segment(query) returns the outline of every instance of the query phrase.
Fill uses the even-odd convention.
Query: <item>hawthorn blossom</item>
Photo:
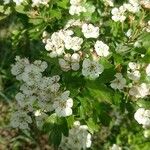
[[[79,63],[80,59],[80,55],[77,53],[72,54],[72,55],[68,53],[69,54],[65,54],[64,59],[60,58],[59,60],[59,64],[62,70],[64,71],[68,71],[72,69],[72,70],[77,71],[80,67]]]
[[[111,14],[112,12],[112,20],[114,20],[116,22],[121,21],[119,22],[124,22],[126,18],[125,14],[126,8],[123,6],[118,7],[120,8],[116,8],[116,7],[112,9]]]
[[[143,98],[147,96],[148,94],[149,96],[149,86],[145,83],[141,83],[143,84],[132,86],[131,89],[130,88],[129,93],[130,95],[135,97],[136,98]]]
[[[89,59],[84,59],[82,66],[82,72],[83,76],[88,77],[92,79],[98,78],[101,73],[102,73],[104,69],[103,65],[102,65],[95,61],[93,61]]]
[[[83,43],[83,39],[78,37],[73,37],[69,36],[65,38],[67,39],[64,40],[65,44],[65,48],[69,50],[70,49],[75,50],[73,51],[77,51],[81,49],[81,44]]]
[[[75,14],[79,16],[82,12],[86,12],[86,8],[82,5],[85,3],[81,0],[70,0],[70,3],[71,5],[69,9],[69,13],[72,15],[76,15]]]
[[[119,145],[115,144],[113,144],[111,148],[108,150],[122,150],[122,149]]]
[[[10,123],[13,128],[28,129],[29,129],[29,128],[28,124],[32,123],[32,120],[30,116],[29,115],[28,116],[26,112],[22,111],[17,111],[13,113],[11,117]]]
[[[109,54],[109,48],[106,44],[101,41],[96,41],[95,46],[94,44],[95,50],[98,56],[100,56],[107,57]]]
[[[126,79],[124,78],[123,77],[121,73],[116,73],[115,77],[117,78],[112,81],[111,82],[110,86],[114,89],[117,90],[115,89],[122,90],[126,85]]]
[[[14,3],[16,3],[16,5],[21,5],[21,2],[22,4],[24,0],[13,0]],[[11,0],[3,0],[4,2],[4,4],[6,4],[10,3]]]
[[[82,31],[86,39],[87,38],[98,38],[99,34],[99,27],[95,27],[95,26],[91,24],[86,24],[86,23],[82,25]]]
[[[69,136],[67,137],[63,136],[60,146],[62,149],[69,150],[69,149],[74,150],[79,150],[83,149],[84,150],[91,147],[91,143],[92,143],[91,139],[91,135],[88,131],[88,127],[85,125],[80,125],[80,122],[79,121],[75,121],[74,124],[73,129],[72,127],[69,131]]]
[[[40,4],[44,5],[48,5],[48,4],[50,0],[32,0],[32,7],[36,6],[39,7],[39,5],[42,5]]]
[[[141,67],[140,64],[133,62],[131,62],[128,64],[127,73],[128,78],[134,81],[138,81],[140,78],[141,77],[140,68]]]
[[[69,97],[70,93],[69,91],[66,91],[62,93],[59,97],[55,98],[55,100],[53,104],[53,108],[55,109],[56,114],[60,117],[64,117],[72,115],[72,110],[73,102],[72,98]]]
[[[135,13],[139,12],[140,8],[140,6],[138,0],[129,0],[129,3],[126,3],[123,5],[126,9],[127,10],[130,12]]]
[[[146,72],[147,76],[150,76],[150,64],[148,64],[148,66],[146,68]]]
[[[143,125],[143,128],[149,128],[150,126],[150,110],[149,109],[141,108],[140,108],[135,112],[134,117],[135,119],[138,123]]]

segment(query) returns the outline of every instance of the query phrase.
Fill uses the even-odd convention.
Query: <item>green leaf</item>
[[[53,129],[53,131],[52,129],[49,135],[49,140],[50,144],[54,145],[55,148],[57,148],[61,142],[62,134],[60,131],[60,130],[59,126],[56,125]]]
[[[69,132],[68,124],[66,118],[59,118],[59,122],[58,120],[59,127],[64,136],[68,136]]]
[[[144,107],[145,109],[149,109],[150,107],[150,101],[141,99],[140,99],[136,102],[139,107]]]
[[[86,122],[90,132],[93,134],[94,132],[98,132],[99,128],[99,127],[94,121],[92,118],[89,118],[87,122]]]
[[[99,102],[103,102],[103,101],[105,102],[112,103],[112,95],[113,91],[104,84],[103,84],[100,82],[96,80],[94,81],[88,81],[86,85],[88,86],[86,86],[87,88],[89,93],[93,98],[98,100]]]
[[[67,9],[68,8],[67,4],[68,6],[69,0],[59,0],[57,3],[58,6],[62,8]]]

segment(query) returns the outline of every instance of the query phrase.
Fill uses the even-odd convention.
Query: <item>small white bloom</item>
[[[115,77],[117,78],[112,81],[111,82],[110,86],[114,89],[117,90],[115,89],[122,90],[126,85],[126,79],[124,78],[123,77],[121,73],[116,73]]]
[[[129,29],[125,34],[126,36],[130,38],[132,34],[132,29]]]
[[[91,61],[90,59],[84,59],[82,66],[82,72],[83,76],[88,77],[92,79],[98,78],[101,73],[103,72],[104,68],[102,65],[95,61]]]
[[[21,5],[21,3],[25,0],[14,0],[12,1],[16,3],[16,5]]]
[[[76,19],[72,19],[70,20],[69,20],[65,26],[65,30],[66,29],[70,27],[77,26],[81,27],[83,24],[82,20],[81,22],[80,19],[74,20]]]
[[[119,145],[115,144],[113,144],[113,146],[109,149],[112,150],[122,150],[122,149]]]
[[[35,116],[37,117],[42,115],[41,112],[40,108],[38,111],[37,109],[34,113]]]
[[[98,38],[99,34],[99,27],[96,27],[91,24],[86,24],[86,23],[82,25],[82,31],[85,37],[88,38]]]
[[[120,8],[116,8],[116,7],[112,9],[111,14],[112,12],[112,20],[114,20],[116,22],[121,21],[119,22],[124,22],[126,18],[126,16],[124,14],[126,10],[127,9],[123,6],[118,7]]]
[[[135,97],[136,98],[143,98],[147,96],[148,94],[149,96],[149,86],[145,83],[143,83],[138,86],[133,86],[129,91],[129,93],[130,95]]]
[[[69,130],[69,135],[70,136],[66,137],[63,136],[60,146],[62,149],[69,150],[69,149],[74,150],[79,150],[83,149],[84,150],[91,147],[91,143],[92,143],[91,139],[91,135],[88,131],[88,127],[85,125],[80,125],[80,123],[81,122],[78,121],[74,122],[74,124],[73,128]]]
[[[147,76],[150,76],[150,64],[148,64],[148,66],[146,68],[146,72]]]
[[[150,127],[150,110],[147,110],[143,108],[139,108],[134,115],[135,120],[140,124],[144,125],[143,126],[143,128],[147,128]]]
[[[73,105],[73,101],[72,98],[69,97],[70,93],[69,91],[65,91],[65,92],[60,95],[60,96],[56,98],[54,102],[53,107],[55,110],[56,114],[60,117],[64,117],[72,115],[72,109],[71,109]]]
[[[149,34],[150,30],[150,19],[147,24],[146,30]],[[150,5],[150,4],[149,3],[149,5]]]
[[[50,0],[32,0],[32,7],[36,6],[39,7],[39,5],[42,5],[40,4],[44,5],[48,5],[48,4]]]
[[[73,53],[75,54],[70,55],[72,54],[65,54],[64,59],[60,58],[59,60],[59,64],[62,70],[67,72],[68,71],[72,69],[72,70],[77,71],[80,67],[79,63],[80,59],[80,55],[77,53]]]
[[[139,12],[140,8],[140,6],[138,0],[129,0],[129,3],[125,3],[123,6],[130,12],[135,13]]]
[[[109,55],[109,48],[106,44],[101,41],[97,41],[94,46],[95,48],[95,50],[98,56],[108,57],[107,56]]]
[[[141,73],[137,70],[133,71],[127,71],[127,74],[128,78],[134,81],[138,81],[140,79],[141,75]]]
[[[69,36],[65,38],[67,39],[64,40],[65,44],[65,48],[69,50],[70,49],[75,50],[73,51],[77,51],[81,49],[81,44],[83,43],[83,39],[78,37],[73,37]]]
[[[79,0],[70,0],[70,3],[71,5],[69,9],[69,13],[72,15],[76,15],[74,14],[80,15],[80,13],[85,12],[86,12],[86,8],[83,6],[84,2],[85,1]]]
[[[28,124],[33,122],[32,121],[32,120],[30,116],[28,116],[26,112],[20,111],[16,111],[16,112],[12,114],[11,118],[10,123],[13,128],[28,129],[29,129],[29,128]]]
[[[86,12],[86,8],[82,6],[71,5],[69,11],[69,13],[72,15],[76,15],[74,14],[80,15],[81,12]]]
[[[114,7],[114,0],[104,0],[104,2],[105,4],[111,6],[109,7]]]

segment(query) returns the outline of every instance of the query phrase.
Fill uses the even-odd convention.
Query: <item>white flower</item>
[[[150,19],[147,24],[146,30],[149,34],[150,30]],[[149,5],[150,5],[150,4],[149,3]]]
[[[39,82],[41,80],[42,76],[41,72],[39,72],[38,68],[34,65],[28,65],[30,66],[26,66],[23,73],[22,74],[22,80],[30,86],[36,84],[36,82]]]
[[[150,64],[148,64],[148,66],[146,68],[146,72],[147,76],[150,76]]]
[[[88,77],[92,79],[98,78],[101,73],[103,72],[104,68],[102,65],[95,61],[91,61],[90,59],[84,59],[82,66],[82,72],[83,76]]]
[[[16,5],[21,5],[21,3],[25,0],[13,0],[14,3],[15,1]],[[10,1],[11,0],[4,0],[4,4],[8,4]]]
[[[4,4],[6,4],[10,3],[10,0],[3,0],[4,2]]]
[[[137,70],[133,71],[127,71],[127,74],[128,78],[134,81],[138,81],[140,79],[141,75],[141,73]]]
[[[82,31],[85,37],[88,38],[98,38],[99,34],[99,27],[96,27],[91,24],[86,24],[86,23],[82,25]]]
[[[111,6],[109,7],[114,7],[114,0],[104,0],[104,2],[105,4]]]
[[[130,38],[132,34],[132,29],[128,29],[128,30],[125,34],[126,36]]]
[[[73,100],[69,97],[70,93],[69,91],[65,91],[65,92],[60,95],[60,96],[56,98],[54,102],[53,107],[54,108],[56,113],[59,117],[63,117],[72,115],[72,109],[71,109],[73,105]]]
[[[80,15],[81,12],[86,12],[86,8],[82,5],[84,4],[82,0],[70,0],[70,3],[71,5],[69,9],[69,13],[72,15],[76,15],[74,14]]]
[[[48,5],[48,4],[50,0],[32,0],[32,7],[36,6],[39,7],[39,5],[42,5],[40,4],[44,5]]]
[[[119,145],[115,144],[113,144],[113,146],[109,149],[112,150],[122,150],[122,149]]]
[[[23,73],[26,66],[30,64],[29,63],[28,59],[24,58],[26,59],[22,59],[18,56],[16,56],[15,61],[16,59],[16,63],[12,65],[11,66],[11,73],[16,76],[17,81],[18,80],[22,80],[22,73]]]
[[[86,12],[86,8],[82,6],[71,5],[69,11],[69,13],[72,15],[76,15],[74,14],[80,15],[81,12]]]
[[[136,98],[143,98],[147,96],[148,94],[149,96],[149,86],[145,83],[140,84],[138,87],[138,85],[131,87],[131,90],[130,88],[129,93],[130,95],[135,97]]]
[[[64,40],[65,44],[65,48],[69,50],[70,49],[75,50],[73,51],[77,51],[81,49],[81,44],[83,43],[83,39],[78,37],[73,37],[69,36],[65,38],[67,39]]]
[[[28,116],[26,112],[20,111],[16,111],[16,112],[12,114],[10,122],[11,126],[15,128],[25,129],[29,129],[29,128],[28,124],[33,122],[32,121],[32,120],[30,116]]]
[[[117,78],[112,81],[111,82],[110,86],[114,89],[117,90],[115,89],[122,90],[126,85],[126,79],[124,78],[123,77],[121,73],[116,73],[115,77]]]
[[[83,21],[80,21],[80,19],[75,20],[77,19],[70,19],[65,26],[65,30],[66,29],[70,27],[77,26],[81,27],[83,25]]]
[[[134,71],[140,69],[140,64],[133,62],[129,62],[128,66],[129,68],[130,69]]]
[[[56,39],[52,38],[53,39],[48,39],[46,45],[45,44],[45,49],[48,51],[50,51],[50,57],[54,58],[53,57],[61,56],[64,52],[64,44],[61,38],[57,37]]]
[[[80,5],[82,1],[83,0],[70,0],[70,4],[73,5]]]
[[[135,120],[140,124],[144,125],[143,126],[143,128],[147,128],[150,127],[150,110],[146,110],[145,108],[139,108],[134,115]]]
[[[73,36],[73,31],[71,30],[59,30],[58,32],[54,32],[51,37],[52,38],[47,39],[46,43],[45,48],[47,51],[50,51],[50,55],[49,53],[50,57],[54,58],[53,57],[61,56],[64,52],[65,45],[64,41],[66,38],[71,36],[72,34]],[[78,48],[77,46],[73,45],[73,43],[71,44],[76,47],[73,48]],[[78,42],[77,44],[79,44]]]
[[[138,81],[140,79],[141,75],[140,71],[139,70],[141,66],[140,65],[140,64],[133,62],[131,62],[128,64],[127,73],[128,78],[134,81]]]
[[[140,8],[140,6],[138,0],[129,0],[129,3],[125,3],[123,6],[130,12],[135,13],[139,12]]]
[[[64,71],[68,71],[72,69],[72,70],[77,71],[80,67],[79,63],[80,59],[80,55],[77,53],[72,54],[72,55],[68,53],[66,55],[65,53],[64,59],[60,58],[59,60],[59,64],[62,70]]]
[[[118,8],[116,8],[116,7],[112,9],[111,14],[112,12],[112,20],[114,20],[116,22],[121,21],[119,22],[123,22],[126,18],[126,16],[124,14],[126,10],[125,7],[121,6]]]
[[[60,146],[62,149],[69,150],[69,149],[74,150],[79,150],[83,149],[84,150],[91,147],[91,135],[92,134],[88,133],[88,127],[85,125],[80,125],[80,123],[81,122],[78,121],[74,122],[74,124],[73,128],[69,130],[69,135],[70,136],[66,137],[63,136]]]
[[[95,50],[98,56],[108,57],[107,56],[109,55],[109,48],[106,44],[101,41],[97,41],[94,46],[95,48]]]

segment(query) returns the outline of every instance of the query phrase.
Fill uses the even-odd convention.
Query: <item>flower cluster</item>
[[[124,78],[123,77],[121,73],[118,73],[114,76],[117,78],[112,81],[111,82],[110,86],[114,89],[117,90],[115,89],[122,90],[126,85],[126,79]]]
[[[69,131],[69,136],[67,137],[63,137],[60,146],[62,149],[69,150],[71,148],[73,150],[81,150],[81,149],[85,150],[87,148],[91,147],[91,135],[88,131],[88,127],[85,125],[80,125],[80,123],[81,122],[78,121],[74,122],[74,124],[73,129],[72,127]]]
[[[126,18],[127,11],[131,13],[135,13],[139,12],[140,8],[140,4],[141,5],[138,0],[129,0],[129,2],[127,3],[125,3],[118,8],[117,7],[113,8],[111,12],[112,14],[112,20],[114,20],[116,22],[120,21],[118,22],[124,22]]]
[[[28,120],[30,120],[26,122],[31,122],[31,118],[27,115],[30,113],[36,114],[35,116],[42,116],[46,116],[46,113],[55,110],[56,114],[61,117],[63,117],[71,115],[72,113],[73,100],[69,97],[69,91],[60,92],[60,84],[58,83],[60,79],[61,78],[57,75],[50,77],[43,76],[42,74],[45,70],[47,67],[47,63],[43,61],[39,60],[37,60],[32,63],[31,64],[27,58],[21,59],[21,58],[17,56],[16,59],[16,63],[12,65],[12,69],[11,70],[12,74],[16,76],[16,79],[23,82],[23,83],[20,88],[20,92],[16,94],[15,98],[16,98],[18,106],[18,113],[13,114],[12,117],[12,123],[13,127],[19,126],[21,129],[22,128],[27,128],[27,124],[23,122],[24,126],[24,127],[20,126],[21,122]],[[37,111],[38,109],[40,113],[37,115]],[[29,119],[24,119],[24,118],[28,118]]]
[[[130,80],[132,80],[132,84],[131,82],[130,84],[129,88],[130,86],[129,94],[134,97],[137,98],[144,98],[150,94],[150,85],[148,83],[142,82],[140,81],[141,77],[142,68],[145,68],[145,65],[143,64],[138,63],[134,62],[130,62],[128,65],[127,71],[127,75]],[[148,70],[149,64],[144,71],[144,73],[148,75],[147,73],[149,69]]]
[[[84,39],[76,36],[72,36],[75,34],[73,30],[69,29],[70,27],[77,26],[82,29],[81,30],[81,31],[86,39],[98,38],[99,36],[99,27],[95,27],[94,25],[81,22],[80,20],[70,20],[67,24],[64,29],[59,30],[59,31],[54,33],[49,37],[48,33],[45,30],[43,33],[43,43],[45,43],[45,49],[50,52],[49,56],[52,57],[59,57],[59,64],[62,70],[68,72],[66,71],[72,70],[76,71],[79,70],[80,66],[80,62],[83,61],[82,66],[82,75],[89,78],[93,79],[98,78],[101,73],[103,72],[104,68],[98,61],[100,59],[94,59],[94,52],[92,55],[91,53],[87,54],[83,52],[82,47],[82,46]],[[94,46],[90,48],[94,48],[97,55],[96,57],[106,57],[110,54],[109,50],[109,46],[104,43],[101,41],[97,40]],[[93,56],[93,61],[88,58],[90,54],[92,58]]]

